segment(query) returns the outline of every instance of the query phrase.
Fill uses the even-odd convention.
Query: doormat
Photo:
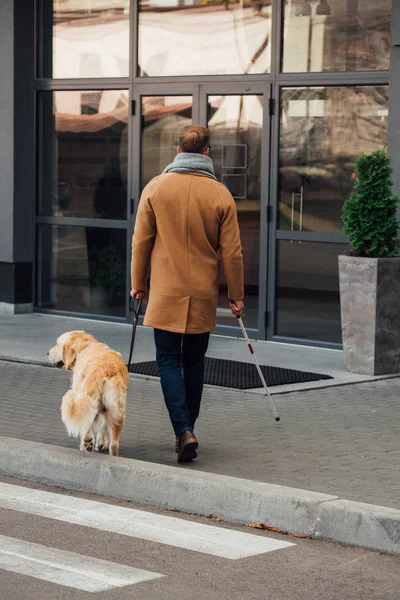
[[[205,383],[210,385],[229,388],[240,389],[250,389],[263,387],[254,364],[205,357]],[[268,385],[274,386],[332,379],[331,376],[320,374],[282,368],[261,365],[261,369]],[[150,362],[142,362],[131,365],[130,372],[148,376],[159,377],[158,367],[156,361]]]

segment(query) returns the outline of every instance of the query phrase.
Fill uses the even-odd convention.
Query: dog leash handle
[[[142,301],[140,298],[138,301],[135,309],[135,299],[131,297],[130,300],[130,309],[133,313],[133,320],[131,340],[130,348],[129,357],[127,365],[128,373],[130,369],[133,350],[134,344],[139,317]]]

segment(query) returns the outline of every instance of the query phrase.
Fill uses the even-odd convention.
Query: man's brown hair
[[[203,153],[209,145],[210,137],[210,133],[208,128],[198,125],[191,125],[183,128],[183,129],[179,137],[179,146],[182,152],[193,153]]]

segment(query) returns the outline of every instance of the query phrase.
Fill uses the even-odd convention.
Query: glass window
[[[39,215],[46,216],[84,217],[110,219],[126,219],[127,213],[128,110],[128,91],[106,90],[104,91],[71,91],[45,92],[41,94],[39,106],[40,150],[38,154],[39,168]]]
[[[316,243],[280,240],[277,246],[277,273],[275,319],[275,335],[335,343],[341,343],[341,326],[338,267],[338,256],[344,253],[346,247],[339,244],[325,243]]]
[[[126,283],[126,230],[100,228],[40,225],[38,239],[38,269],[37,302],[39,307],[57,310],[123,317],[125,313]]]
[[[285,0],[284,33],[283,72],[318,72],[376,70],[389,70],[391,13],[392,0]]]
[[[41,0],[41,20],[42,26],[39,70],[41,77],[52,78],[86,78],[129,77],[129,41],[130,35],[129,12],[130,0]]]
[[[239,3],[234,0],[140,0],[139,23],[139,74],[143,76],[214,75],[260,73],[270,73],[272,0],[244,0]]]
[[[307,88],[287,88],[282,90],[281,101],[279,191],[279,228],[287,230],[340,233],[343,227],[341,217],[343,203],[352,192],[354,181],[354,162],[359,153],[373,151],[387,145],[388,117],[388,86],[345,87]]]
[[[246,317],[246,324],[250,327],[258,329],[260,246],[260,221],[262,164],[261,160],[263,117],[263,97],[251,95],[208,96],[209,127],[211,134],[211,149],[210,154],[218,180],[225,184],[235,198],[238,214],[244,258]],[[233,326],[232,315],[227,302],[228,293],[225,275],[221,272],[219,293],[218,324]]]
[[[180,131],[184,126],[192,124],[192,96],[147,96],[142,98],[142,122],[141,155],[141,182],[142,190],[153,177],[161,174],[165,167],[172,162],[176,153]]]

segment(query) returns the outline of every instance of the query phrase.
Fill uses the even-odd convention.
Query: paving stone
[[[400,469],[399,426],[400,378],[279,395],[273,397],[282,420],[278,425],[274,420],[267,402],[261,395],[212,387],[205,388],[202,410],[196,429],[200,444],[198,461],[180,468],[205,471],[337,495],[347,499],[396,508],[400,508]],[[76,448],[79,441],[68,437],[60,416],[61,397],[69,387],[70,374],[45,367],[0,361],[0,435]],[[121,456],[176,466],[174,438],[158,381],[131,378],[126,422],[121,438]]]

